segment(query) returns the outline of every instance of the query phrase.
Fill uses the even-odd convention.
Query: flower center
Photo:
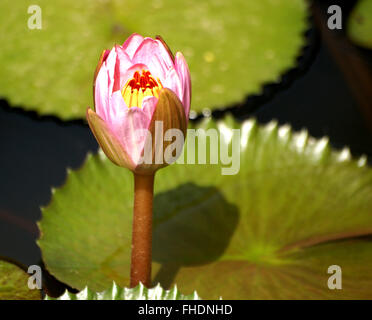
[[[121,92],[124,100],[128,108],[133,107],[142,107],[142,104],[144,97],[149,96],[159,97],[159,92],[163,87],[159,78],[156,81],[148,70],[142,70],[141,75],[137,70],[134,74],[132,78],[127,81],[123,88]]]

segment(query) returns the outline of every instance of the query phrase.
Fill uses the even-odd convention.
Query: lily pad
[[[18,266],[12,263],[0,259],[0,300],[41,300],[41,295],[40,290],[35,289],[31,291],[28,286],[28,280],[31,275],[27,273]]]
[[[133,288],[122,288],[117,285],[114,281],[112,285],[109,289],[98,293],[91,290],[87,287],[79,293],[75,294],[71,293],[66,290],[64,294],[58,298],[53,298],[46,296],[45,300],[200,300],[196,292],[194,294],[187,296],[184,295],[179,292],[176,286],[171,290],[165,290],[159,285],[153,288],[148,289],[140,283],[137,287]]]
[[[348,34],[351,40],[355,43],[370,49],[372,49],[372,0],[359,0],[352,12],[349,18],[348,25]]]
[[[238,175],[221,175],[221,165],[174,164],[158,172],[155,181],[153,250],[153,284],[159,283],[166,288],[176,284],[182,292],[189,293],[195,290],[205,299],[222,297],[226,299],[345,298],[370,298],[372,294],[372,243],[367,236],[372,233],[372,170],[366,166],[366,159],[352,160],[348,149],[337,152],[331,150],[327,138],[316,140],[303,131],[293,134],[289,126],[279,126],[274,122],[260,127],[254,119],[238,124],[229,118],[217,123],[209,119],[200,124],[200,129],[218,128],[221,133],[221,147],[231,146],[231,128],[240,129],[241,160]],[[129,285],[129,275],[133,189],[133,177],[129,171],[115,166],[100,152],[97,156],[90,155],[81,170],[69,171],[66,185],[54,190],[51,204],[42,210],[43,216],[39,225],[41,232],[39,243],[46,266],[57,278],[75,288],[82,289],[87,285],[96,292],[108,287],[113,280],[122,286]],[[343,273],[343,290],[330,290],[327,285],[328,266],[339,265]],[[211,154],[218,151],[218,144],[207,145]]]
[[[149,36],[162,35],[173,50],[182,51],[185,55],[190,67],[193,83],[193,95],[192,110],[199,112],[206,108],[215,109],[240,102],[249,94],[260,94],[265,83],[279,81],[282,74],[296,65],[296,59],[306,41],[304,33],[308,27],[306,0],[269,0],[253,1],[239,0],[229,1],[221,0],[191,1],[175,0],[106,0],[102,1],[42,0],[37,1],[42,13],[42,29],[28,29],[28,19],[33,15],[27,13],[30,3],[25,0],[2,0],[0,6],[0,39],[2,46],[0,53],[0,96],[8,99],[11,105],[36,111],[40,114],[55,115],[63,119],[84,118],[86,107],[92,104],[92,82],[93,72],[101,52],[105,48],[110,48],[116,43],[122,43],[131,33],[136,32]]]

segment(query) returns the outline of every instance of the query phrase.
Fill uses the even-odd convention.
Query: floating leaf
[[[40,290],[35,289],[31,291],[28,286],[28,280],[31,275],[24,272],[21,268],[14,264],[6,261],[0,260],[0,300],[41,300],[41,295]]]
[[[372,170],[365,165],[365,158],[353,161],[347,148],[340,152],[332,151],[326,138],[316,140],[303,131],[293,134],[289,126],[279,126],[274,122],[261,127],[253,119],[238,125],[230,118],[220,122],[206,121],[199,126],[205,129],[217,128],[221,131],[220,148],[231,142],[231,127],[240,129],[241,160],[239,173],[235,175],[221,175],[221,165],[175,164],[158,172],[155,184],[153,249],[153,284],[159,283],[166,288],[176,283],[182,292],[196,291],[205,299],[222,297],[226,299],[320,298],[370,298],[372,294],[372,252],[371,241],[367,238],[354,238],[372,233]],[[96,291],[103,290],[113,280],[123,286],[128,285],[129,281],[133,191],[133,178],[130,172],[115,166],[101,154],[90,156],[81,170],[68,173],[67,184],[54,191],[52,202],[43,212],[40,228],[42,236],[39,242],[47,268],[60,280],[76,288],[82,289],[87,285]],[[343,271],[343,290],[330,290],[327,285],[328,269],[332,265],[339,265]],[[219,151],[218,144],[212,143],[209,155]]]
[[[122,288],[117,285],[114,281],[112,285],[109,289],[102,292],[95,292],[91,290],[87,287],[79,293],[75,294],[71,293],[67,291],[60,297],[56,299],[46,296],[45,300],[200,300],[196,292],[194,294],[186,296],[179,292],[176,286],[170,290],[165,290],[158,284],[156,287],[148,289],[140,283],[137,287],[133,288]]]
[[[7,98],[13,106],[19,105],[42,114],[53,114],[64,119],[85,118],[86,107],[92,104],[92,82],[93,72],[101,52],[105,48],[111,48],[116,43],[121,44],[131,33],[136,32],[149,36],[161,34],[173,50],[183,51],[188,61],[193,78],[193,109],[198,112],[206,108],[224,107],[242,101],[246,95],[260,93],[264,83],[280,81],[280,75],[295,66],[297,57],[305,43],[304,31],[308,28],[306,0],[266,0],[256,1],[236,0],[232,1],[218,0],[150,0],[109,0],[99,1],[79,0],[37,0],[42,12],[42,29],[28,29],[28,20],[33,14],[27,14],[30,2],[26,0],[2,0],[0,6],[0,39],[2,46],[0,53],[0,96]]]
[[[352,12],[349,18],[348,25],[348,34],[351,40],[357,44],[368,48],[372,49],[372,0],[359,0]]]

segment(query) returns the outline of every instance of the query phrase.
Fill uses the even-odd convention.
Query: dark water
[[[362,115],[360,114],[357,103],[354,99],[340,72],[325,48],[321,47],[320,52],[306,75],[294,82],[289,89],[276,95],[273,100],[262,107],[256,113],[256,117],[262,122],[266,122],[272,119],[278,119],[280,123],[290,123],[295,130],[299,130],[302,128],[307,128],[310,134],[315,137],[329,136],[333,146],[337,148],[341,148],[348,145],[354,155],[365,154],[372,157],[372,134],[367,127]]]

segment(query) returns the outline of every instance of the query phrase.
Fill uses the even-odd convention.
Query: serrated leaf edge
[[[163,289],[159,284],[152,288],[147,288],[141,283],[137,286],[133,288],[122,288],[113,281],[112,286],[107,290],[100,292],[94,292],[86,286],[83,290],[75,294],[66,290],[59,298],[53,298],[46,295],[45,300],[198,300],[202,299],[198,295],[196,291],[189,295],[184,295],[179,292],[176,284],[173,289],[167,290]]]

